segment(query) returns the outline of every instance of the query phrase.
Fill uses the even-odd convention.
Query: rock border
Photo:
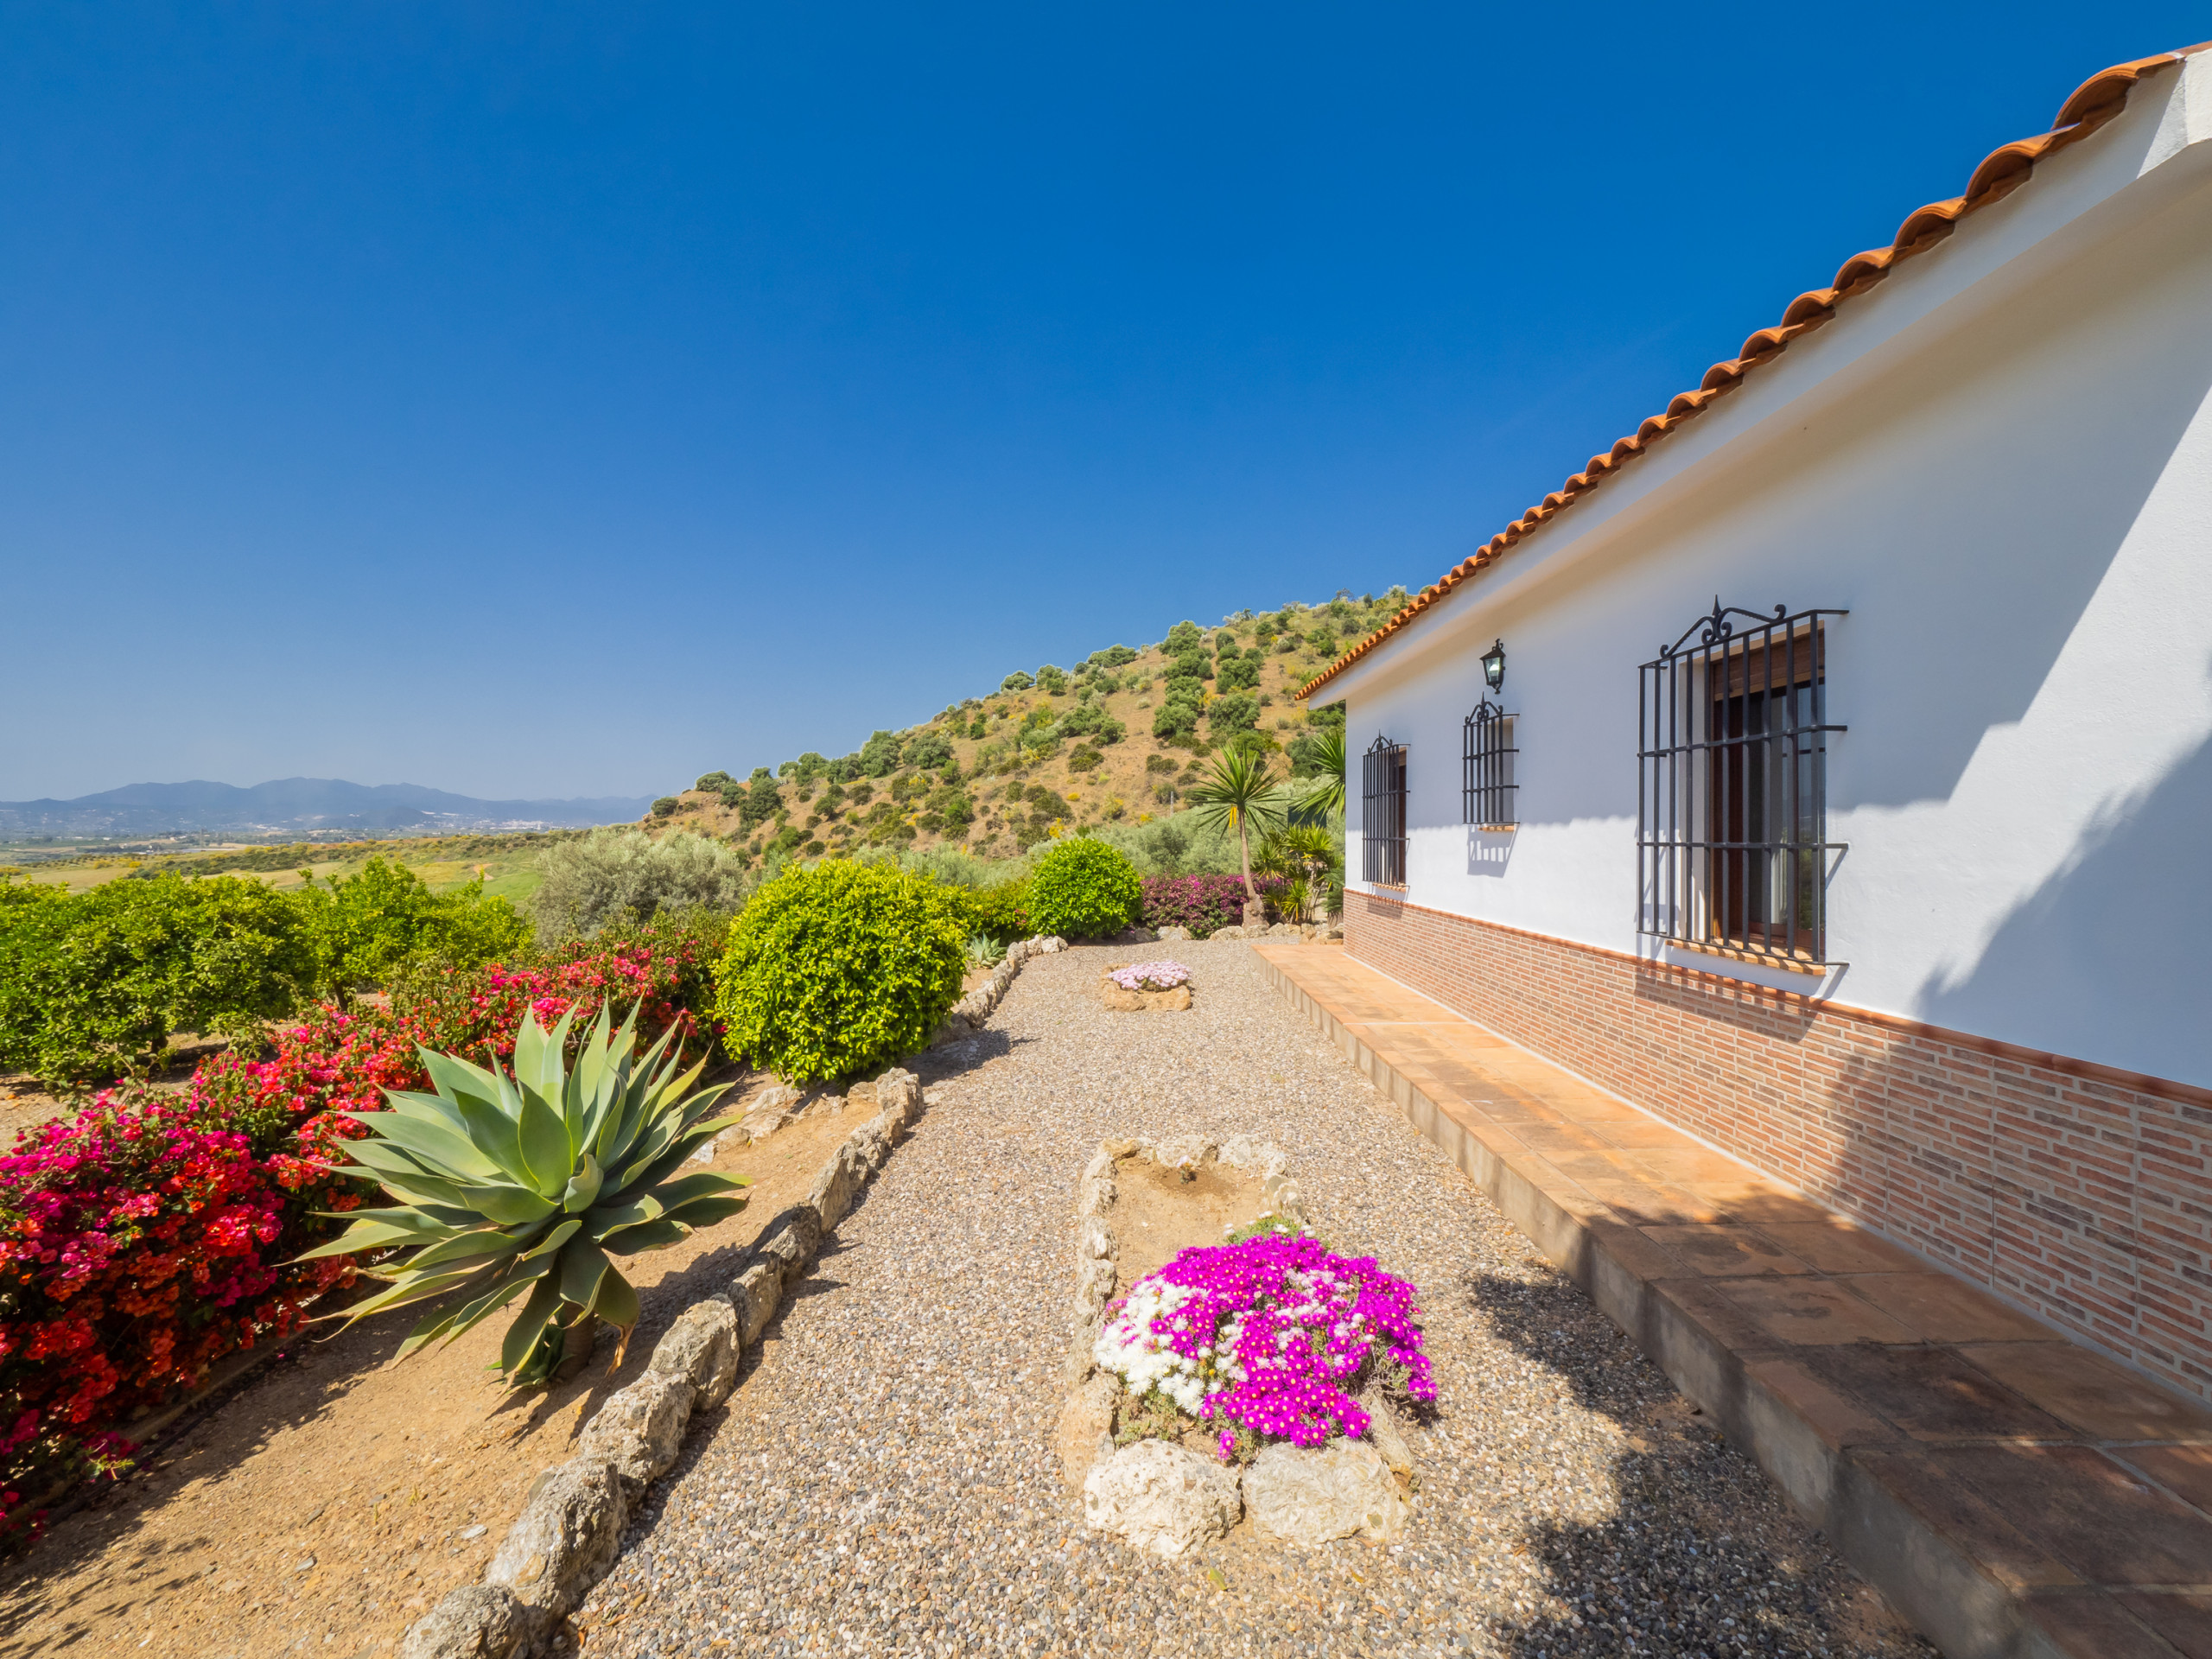
[[[581,1428],[571,1459],[540,1472],[480,1582],[454,1590],[405,1631],[398,1646],[399,1659],[518,1659],[537,1649],[613,1567],[621,1554],[622,1530],[651,1484],[674,1465],[693,1414],[721,1405],[734,1388],[744,1350],[756,1345],[776,1313],[810,1271],[823,1245],[919,1116],[925,1103],[920,1081],[912,1071],[894,1067],[870,1084],[858,1084],[833,1109],[828,1090],[779,1086],[766,1092],[731,1132],[756,1141],[798,1117],[873,1099],[878,1112],[839,1145],[821,1166],[806,1199],[779,1213],[760,1233],[727,1290],[710,1293],[684,1309],[657,1341],[644,1376],[607,1397]],[[1046,937],[1015,942],[987,984],[966,995],[941,1027],[931,1046],[979,1030],[1029,959],[1065,950],[1065,940]]]
[[[1119,1278],[1119,1243],[1105,1219],[1118,1196],[1113,1177],[1117,1164],[1147,1159],[1165,1167],[1198,1169],[1211,1162],[1258,1173],[1266,1211],[1306,1225],[1302,1198],[1281,1147],[1247,1133],[1219,1140],[1194,1133],[1156,1141],[1145,1137],[1104,1141],[1084,1170],[1078,1186],[1075,1310],[1084,1317],[1063,1372],[1069,1392],[1056,1432],[1066,1484],[1082,1491],[1086,1528],[1118,1535],[1141,1552],[1173,1559],[1249,1516],[1262,1541],[1309,1548],[1357,1536],[1389,1543],[1402,1536],[1410,1516],[1414,1460],[1390,1405],[1372,1388],[1362,1398],[1373,1425],[1368,1438],[1308,1449],[1268,1445],[1240,1472],[1176,1443],[1147,1437],[1117,1448],[1111,1429],[1121,1381],[1097,1370],[1092,1353]],[[1089,1466],[1076,1468],[1086,1449]]]

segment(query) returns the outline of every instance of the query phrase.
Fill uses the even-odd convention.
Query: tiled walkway
[[[1253,946],[1287,995],[1703,1408],[1758,1459],[1805,1515],[1952,1659],[2063,1655],[2076,1659],[2212,1659],[2212,1411],[2162,1388],[1465,1019],[1328,946],[1262,942]]]

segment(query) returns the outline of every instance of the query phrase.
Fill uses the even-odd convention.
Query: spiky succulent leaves
[[[403,1356],[435,1339],[453,1340],[529,1293],[503,1343],[501,1366],[512,1384],[535,1379],[552,1338],[582,1317],[597,1317],[627,1332],[639,1318],[637,1292],[611,1261],[668,1245],[743,1208],[742,1179],[710,1172],[677,1174],[702,1144],[737,1120],[710,1116],[725,1090],[696,1088],[703,1064],[685,1071],[668,1034],[639,1056],[632,1017],[615,1033],[602,1007],[571,1065],[564,1060],[573,1013],[548,1032],[529,1014],[518,1033],[512,1074],[425,1050],[422,1058],[436,1092],[387,1091],[388,1109],[355,1115],[370,1134],[349,1145],[358,1173],[378,1182],[398,1202],[394,1207],[347,1217],[348,1230],[308,1256],[392,1250],[370,1271],[387,1286],[345,1312],[348,1320],[414,1302],[438,1303],[405,1338]]]

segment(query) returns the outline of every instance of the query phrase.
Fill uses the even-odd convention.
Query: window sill
[[[1478,823],[1470,826],[1481,832],[1503,833],[1516,830],[1518,827],[1518,821],[1508,821],[1497,823]]]
[[[1818,960],[1804,955],[1792,956],[1660,936],[1661,943],[1669,949],[1799,974],[1818,978],[1843,964]]]

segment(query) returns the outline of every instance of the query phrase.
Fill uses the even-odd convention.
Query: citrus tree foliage
[[[696,910],[733,912],[742,905],[750,885],[742,860],[728,846],[709,837],[683,832],[655,838],[632,826],[609,826],[551,845],[539,861],[543,880],[531,901],[541,939],[591,936],[611,924],[650,920],[658,914]]]
[[[522,950],[531,943],[531,924],[504,899],[484,897],[480,878],[454,893],[435,894],[418,874],[378,856],[353,875],[331,878],[326,886],[308,879],[298,899],[316,963],[315,985],[325,992],[387,985],[404,967],[430,959],[465,969]]]
[[[1116,848],[1098,839],[1084,836],[1058,841],[1037,858],[1029,879],[1027,907],[1030,922],[1038,931],[1070,937],[1096,937],[1115,933],[1129,925],[1141,906],[1142,893],[1140,877],[1128,859]]]
[[[398,1253],[370,1271],[390,1286],[346,1309],[347,1324],[385,1309],[437,1300],[400,1346],[402,1358],[441,1336],[452,1341],[527,1294],[502,1345],[499,1366],[512,1386],[543,1381],[561,1352],[560,1333],[582,1318],[599,1317],[627,1335],[639,1319],[639,1296],[614,1260],[671,1244],[744,1208],[743,1179],[712,1172],[678,1173],[699,1146],[738,1120],[709,1116],[726,1086],[695,1090],[703,1059],[686,1072],[667,1033],[642,1058],[635,1054],[634,1013],[613,1039],[604,1003],[572,1069],[563,1059],[574,1009],[549,1034],[530,1012],[518,1031],[512,1072],[425,1050],[421,1054],[435,1093],[385,1090],[389,1110],[351,1114],[368,1132],[346,1147],[356,1163],[341,1172],[377,1181],[397,1203],[356,1216],[346,1232],[300,1259],[397,1248]]]
[[[717,972],[717,1010],[727,1048],[796,1084],[849,1076],[923,1046],[960,994],[968,920],[958,896],[938,884],[893,865],[829,860],[811,867],[791,867],[759,891],[734,925]]]
[[[104,1082],[152,1065],[174,1031],[257,1038],[261,1021],[285,1014],[315,978],[315,957],[295,900],[254,880],[226,876],[189,880],[172,872],[149,880],[120,879],[71,896],[53,888],[0,885],[0,1066],[27,1071],[59,1084]]]

